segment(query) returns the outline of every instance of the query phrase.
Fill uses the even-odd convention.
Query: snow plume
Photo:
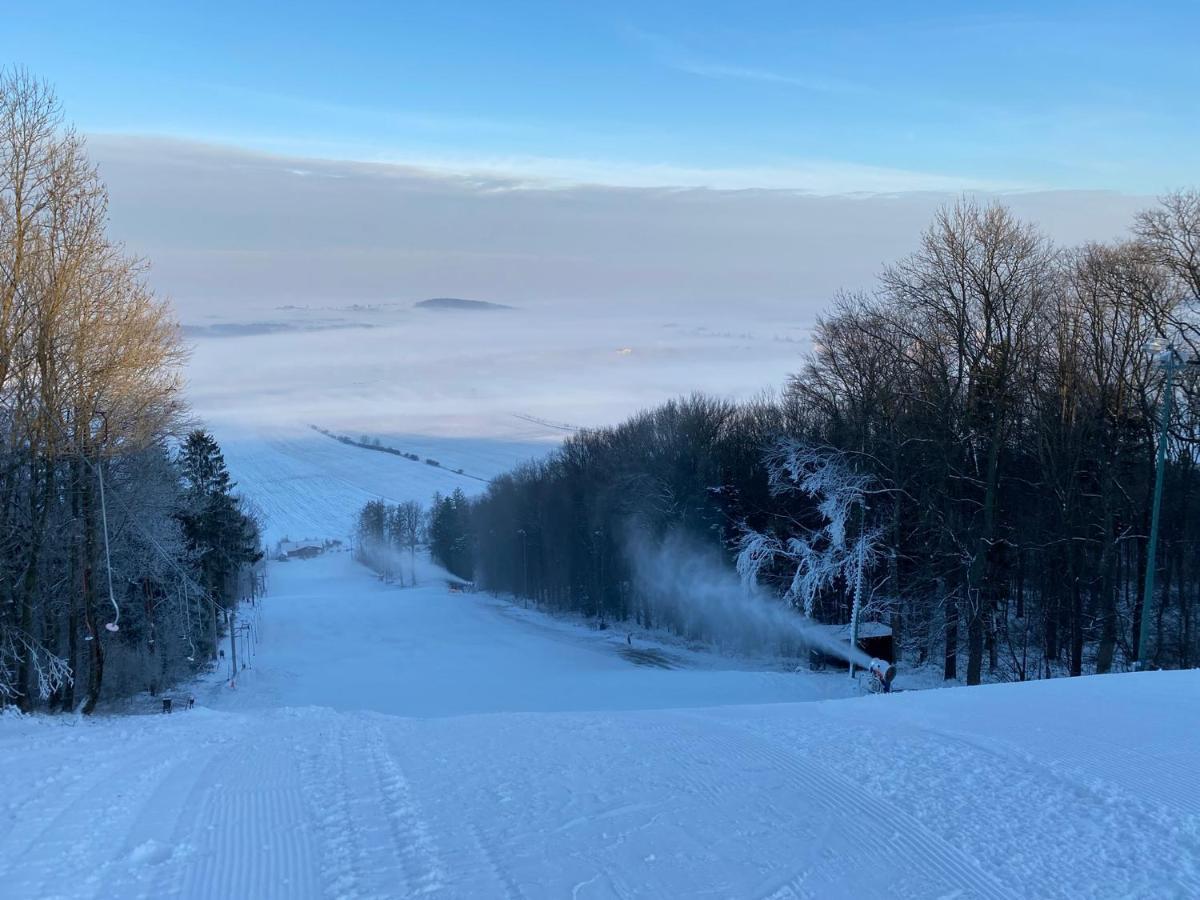
[[[718,645],[743,652],[794,652],[810,648],[867,667],[871,657],[833,635],[830,628],[801,615],[797,610],[755,584],[744,582],[715,549],[703,547],[677,531],[657,542],[643,534],[630,536],[627,550],[633,573],[635,593],[648,608],[652,623],[670,626],[688,637],[710,641]]]
[[[387,542],[371,541],[361,541],[356,552],[356,559],[387,581],[395,581],[401,586],[414,586],[436,582],[466,586],[469,582],[452,573],[431,559],[426,549],[419,549],[413,554],[408,548],[396,546]]]

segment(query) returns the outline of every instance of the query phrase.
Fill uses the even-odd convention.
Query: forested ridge
[[[1200,598],[1196,386],[1190,371],[1200,337],[1200,193],[1180,191],[1137,217],[1127,241],[1062,249],[1004,207],[965,200],[938,213],[914,253],[883,269],[875,291],[839,297],[812,332],[812,347],[778,396],[739,404],[701,395],[675,400],[616,426],[582,431],[551,456],[495,480],[466,516],[438,505],[458,534],[442,540],[459,575],[467,562],[480,586],[601,619],[628,620],[719,640],[712,626],[687,615],[687,595],[664,607],[648,596],[638,568],[647,551],[684,540],[824,622],[846,622],[853,592],[832,558],[871,532],[863,583],[865,615],[891,625],[905,663],[939,666],[946,678],[1015,680],[1127,668],[1138,661],[1146,565],[1158,574],[1144,665],[1195,666]],[[1160,408],[1166,383],[1164,362],[1180,371],[1172,380],[1160,537],[1154,560],[1147,559]],[[840,535],[828,516],[830,495],[802,487],[819,468],[871,485],[846,501]]]
[[[181,391],[180,367],[186,355],[168,304],[154,296],[144,281],[144,265],[106,237],[107,196],[80,137],[65,124],[51,89],[21,70],[0,71],[0,706],[94,711],[99,701],[162,689],[208,665],[240,599],[251,594],[250,568],[260,557],[257,525],[237,496],[213,437],[189,422]]]

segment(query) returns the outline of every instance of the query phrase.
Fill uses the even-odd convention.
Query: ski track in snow
[[[315,887],[311,861],[313,846],[307,830],[304,798],[296,764],[285,755],[272,751],[278,740],[277,734],[268,743],[251,730],[231,747],[212,759],[198,783],[202,792],[186,805],[172,837],[194,855],[194,863],[183,870],[183,878],[166,878],[156,892],[166,896],[198,897],[235,896],[268,898],[311,895]]]
[[[623,655],[621,642],[478,595],[453,594],[436,581],[408,590],[381,584],[342,553],[270,566],[261,645],[234,692],[215,676],[196,688],[197,708],[172,715],[0,719],[0,899],[389,900],[393,898],[729,898],[757,900],[864,898],[1187,898],[1200,896],[1200,672],[1154,673],[832,700],[851,691],[845,676],[736,670],[729,659],[667,649],[674,668],[651,667]],[[292,537],[336,536],[363,497],[422,498],[432,482],[392,483],[396,461],[315,435],[234,448],[234,475]],[[400,471],[434,481],[445,474],[411,465]]]
[[[890,890],[906,896],[934,896],[946,884],[959,886],[963,896],[1001,900],[1014,896],[982,871],[975,859],[929,832],[922,824],[899,807],[862,789],[858,784],[792,748],[787,748],[753,732],[735,731],[710,716],[704,720],[703,739],[710,748],[741,771],[769,773],[785,778],[804,792],[800,807],[809,813],[819,809],[834,822],[839,818],[851,828],[840,863],[883,870],[888,879],[877,887],[882,894]],[[820,851],[814,861],[788,877],[781,890],[767,892],[759,896],[829,896],[845,873],[823,871]],[[816,846],[823,849],[830,846],[832,831],[826,831]],[[821,884],[819,891],[810,886],[813,881]]]
[[[315,748],[296,741],[313,813],[323,840],[324,886],[326,895],[347,898],[375,898],[425,895],[442,887],[443,869],[438,853],[409,794],[406,776],[387,750],[383,732],[369,721],[331,715],[320,731],[321,739]]]

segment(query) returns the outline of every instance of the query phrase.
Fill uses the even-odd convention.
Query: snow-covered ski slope
[[[846,689],[844,676],[742,672],[692,656],[681,670],[634,665],[598,634],[510,612],[489,597],[452,593],[439,583],[403,590],[382,584],[340,554],[271,566],[260,650],[234,692],[215,684],[200,691],[196,710],[170,715],[0,721],[0,896],[7,898],[674,898],[1200,897],[1199,672],[1152,673],[821,701]]]
[[[264,533],[269,545],[282,538],[347,538],[359,509],[371,499],[383,499],[391,503],[415,499],[427,506],[435,492],[446,494],[458,488],[471,495],[485,489],[487,480],[527,459],[547,453],[552,444],[481,439],[471,440],[389,437],[387,442],[404,450],[439,460],[441,467],[347,445],[300,425],[289,428],[247,429],[243,427],[217,429],[216,434],[235,482],[264,516]],[[460,467],[467,475],[454,473]]]

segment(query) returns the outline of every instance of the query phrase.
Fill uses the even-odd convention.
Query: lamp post
[[[1157,547],[1170,419],[1176,375],[1185,362],[1173,345],[1152,342],[1143,349],[1153,354],[1157,363],[1164,371],[1164,384],[1159,416],[1159,428],[1154,489],[1143,593],[1142,615],[1140,624],[1137,660],[1138,668],[1145,668],[1150,650],[1150,625],[1153,620],[1154,594],[1156,571]],[[1200,360],[1194,358],[1186,361],[1186,365],[1193,366],[1200,364]]]

